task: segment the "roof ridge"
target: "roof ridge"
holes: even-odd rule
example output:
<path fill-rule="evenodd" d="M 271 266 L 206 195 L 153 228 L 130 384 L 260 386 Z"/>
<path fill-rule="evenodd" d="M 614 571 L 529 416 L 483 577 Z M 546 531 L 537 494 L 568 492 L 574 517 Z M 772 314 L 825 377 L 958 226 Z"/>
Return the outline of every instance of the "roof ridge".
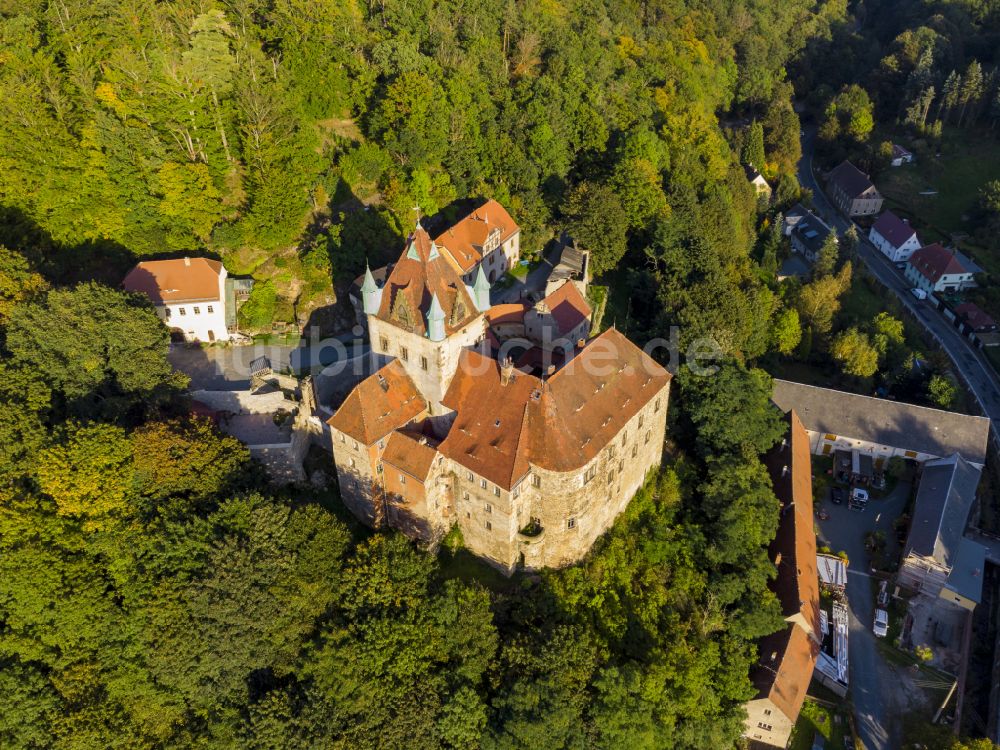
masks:
<path fill-rule="evenodd" d="M 827 391 L 859 398 L 864 398 L 885 403 L 898 404 L 910 408 L 921 409 L 940 413 L 949 414 L 971 419 L 983 419 L 989 421 L 991 418 L 977 415 L 969 415 L 947 410 L 899 401 L 843 391 L 835 389 L 818 386 L 780 378 L 772 378 L 776 382 L 780 382 L 789 383 L 795 385 Z"/>

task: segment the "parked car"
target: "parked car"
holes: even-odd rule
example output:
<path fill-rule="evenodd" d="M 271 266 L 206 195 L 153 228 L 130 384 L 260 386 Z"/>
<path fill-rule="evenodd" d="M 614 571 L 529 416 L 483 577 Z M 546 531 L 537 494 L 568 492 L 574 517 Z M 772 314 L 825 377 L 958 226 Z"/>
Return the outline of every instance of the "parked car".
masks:
<path fill-rule="evenodd" d="M 910 293 L 916 298 L 920 300 L 925 300 L 927 297 L 927 293 L 923 289 L 915 288 L 911 288 Z"/>
<path fill-rule="evenodd" d="M 874 634 L 878 637 L 884 637 L 887 635 L 888 625 L 888 613 L 885 609 L 877 608 L 875 612 L 875 617 L 873 627 Z"/>
<path fill-rule="evenodd" d="M 833 503 L 838 504 L 842 504 L 845 498 L 845 492 L 843 488 L 834 486 L 831 491 L 831 499 Z"/>
<path fill-rule="evenodd" d="M 859 488 L 852 488 L 848 505 L 850 509 L 863 511 L 865 508 L 869 499 L 868 493 L 865 489 Z"/>

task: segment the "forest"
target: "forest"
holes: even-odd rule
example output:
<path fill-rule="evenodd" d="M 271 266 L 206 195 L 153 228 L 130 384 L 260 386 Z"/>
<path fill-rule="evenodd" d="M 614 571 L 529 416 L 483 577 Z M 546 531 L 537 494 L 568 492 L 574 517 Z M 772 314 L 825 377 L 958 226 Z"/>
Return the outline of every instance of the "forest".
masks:
<path fill-rule="evenodd" d="M 844 3 L 684 0 L 274 1 L 215 3 L 8 0 L 0 8 L 0 679 L 0 746 L 7 748 L 709 748 L 733 746 L 740 733 L 756 639 L 781 626 L 766 548 L 777 526 L 777 502 L 759 456 L 783 435 L 760 359 L 834 347 L 832 318 L 853 278 L 849 252 L 830 251 L 811 279 L 793 289 L 775 283 L 780 224 L 748 185 L 743 165 L 752 163 L 775 185 L 777 208 L 798 200 L 799 120 L 791 101 L 807 55 L 843 28 Z M 252 325 L 298 320 L 335 298 L 337 285 L 397 252 L 415 207 L 448 214 L 460 199 L 495 197 L 515 216 L 533 253 L 563 228 L 587 245 L 603 282 L 632 293 L 621 322 L 639 344 L 679 324 L 684 342 L 711 333 L 726 356 L 715 378 L 679 371 L 672 396 L 669 458 L 583 564 L 503 581 L 463 561 L 459 543 L 432 555 L 397 535 L 358 529 L 330 489 L 272 487 L 241 445 L 189 414 L 185 379 L 167 363 L 168 334 L 148 303 L 117 291 L 122 274 L 138 257 L 206 253 L 257 279 Z M 871 332 L 895 341 L 896 323 L 876 319 Z"/>

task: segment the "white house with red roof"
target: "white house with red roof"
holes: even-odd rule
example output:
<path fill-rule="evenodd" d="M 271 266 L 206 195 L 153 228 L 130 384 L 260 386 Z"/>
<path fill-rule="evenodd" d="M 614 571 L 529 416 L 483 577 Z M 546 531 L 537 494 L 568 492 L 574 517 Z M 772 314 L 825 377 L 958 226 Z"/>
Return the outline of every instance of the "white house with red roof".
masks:
<path fill-rule="evenodd" d="M 502 205 L 495 200 L 491 199 L 433 239 L 446 255 L 467 284 L 471 286 L 475 281 L 477 268 L 482 267 L 488 282 L 493 284 L 518 262 L 520 249 L 520 228 Z"/>
<path fill-rule="evenodd" d="M 905 276 L 914 286 L 928 293 L 941 292 L 956 292 L 975 287 L 974 275 L 983 270 L 957 250 L 945 248 L 936 242 L 918 250 L 908 259 Z"/>
<path fill-rule="evenodd" d="M 226 317 L 226 295 L 225 288 L 227 273 L 222 263 L 211 259 L 186 257 L 174 259 L 139 262 L 126 276 L 122 285 L 126 291 L 144 294 L 152 301 L 158 314 L 172 332 L 191 342 L 207 342 L 224 341 L 229 339 Z"/>
<path fill-rule="evenodd" d="M 885 211 L 872 226 L 869 233 L 869 238 L 873 245 L 895 263 L 907 261 L 914 252 L 919 249 L 921 245 L 914 228 L 905 220 L 900 218 L 890 211 Z"/>

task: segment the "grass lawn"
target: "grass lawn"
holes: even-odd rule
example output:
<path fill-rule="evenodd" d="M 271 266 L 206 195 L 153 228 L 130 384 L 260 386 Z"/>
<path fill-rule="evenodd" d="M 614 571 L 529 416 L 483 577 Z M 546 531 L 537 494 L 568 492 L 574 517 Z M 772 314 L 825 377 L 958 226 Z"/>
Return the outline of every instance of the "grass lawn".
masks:
<path fill-rule="evenodd" d="M 516 279 L 524 282 L 530 271 L 538 265 L 537 261 L 529 263 L 522 263 L 520 262 L 516 264 L 510 269 L 509 274 Z"/>
<path fill-rule="evenodd" d="M 825 738 L 826 747 L 836 750 L 844 748 L 844 739 L 845 729 L 849 734 L 848 718 L 845 712 L 839 708 L 807 698 L 794 727 L 789 745 L 789 750 L 811 750 L 814 738 L 817 732 Z"/>
<path fill-rule="evenodd" d="M 988 181 L 997 177 L 997 166 L 1000 162 L 1000 141 L 991 137 L 966 131 L 947 131 L 938 156 L 932 151 L 919 154 L 914 164 L 887 169 L 877 176 L 876 184 L 887 200 L 887 207 L 912 221 L 924 243 L 950 239 L 953 234 L 970 231 L 968 216 L 976 207 L 979 189 Z M 976 259 L 991 273 L 1000 273 L 1000 257 L 976 252 Z M 936 194 L 920 195 L 935 190 Z"/>

